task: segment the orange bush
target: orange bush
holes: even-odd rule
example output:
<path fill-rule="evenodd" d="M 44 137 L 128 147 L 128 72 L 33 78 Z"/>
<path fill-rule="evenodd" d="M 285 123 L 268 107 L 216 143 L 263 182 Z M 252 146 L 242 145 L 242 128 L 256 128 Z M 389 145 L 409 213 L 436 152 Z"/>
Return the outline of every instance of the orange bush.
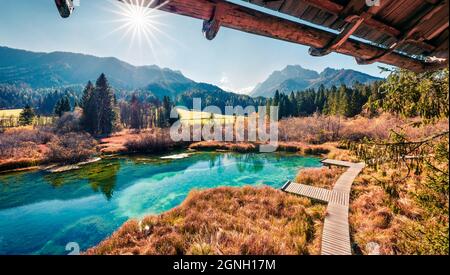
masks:
<path fill-rule="evenodd" d="M 448 119 L 444 119 L 433 125 L 422 127 L 414 127 L 414 123 L 418 119 L 402 119 L 396 116 L 388 114 L 382 114 L 377 117 L 371 118 L 360 116 L 353 118 L 342 118 L 330 116 L 322 116 L 318 115 L 309 117 L 300 117 L 284 119 L 279 122 L 279 137 L 281 141 L 292 141 L 309 143 L 314 144 L 321 144 L 327 142 L 347 140 L 353 141 L 357 141 L 363 138 L 378 139 L 384 139 L 388 138 L 391 130 L 405 133 L 412 139 L 417 139 L 433 133 L 442 132 L 442 130 L 448 130 Z"/>
<path fill-rule="evenodd" d="M 151 153 L 158 152 L 162 152 L 181 144 L 174 143 L 171 138 L 168 129 L 153 129 L 151 130 L 142 132 L 133 136 L 133 138 L 125 142 L 124 145 L 129 152 Z"/>
<path fill-rule="evenodd" d="M 93 156 L 96 152 L 95 148 L 96 142 L 89 134 L 85 133 L 76 133 L 72 132 L 60 136 L 56 136 L 48 145 L 49 150 L 46 154 L 45 158 L 46 162 L 53 163 L 68 164 L 72 164 L 87 160 Z"/>

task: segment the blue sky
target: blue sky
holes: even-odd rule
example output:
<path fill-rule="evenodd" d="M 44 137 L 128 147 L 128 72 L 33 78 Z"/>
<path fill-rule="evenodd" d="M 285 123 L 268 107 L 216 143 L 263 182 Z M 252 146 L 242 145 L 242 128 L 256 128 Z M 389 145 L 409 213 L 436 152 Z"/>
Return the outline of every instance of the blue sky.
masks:
<path fill-rule="evenodd" d="M 154 52 L 144 43 L 132 42 L 131 36 L 124 36 L 124 30 L 112 32 L 124 23 L 116 22 L 123 17 L 113 12 L 119 9 L 109 0 L 80 0 L 81 4 L 70 19 L 60 19 L 53 0 L 0 0 L 0 45 L 34 51 L 50 52 L 55 51 L 68 51 L 103 56 L 113 56 L 135 65 L 156 65 L 181 71 L 186 76 L 196 81 L 215 84 L 225 89 L 240 92 L 247 92 L 258 83 L 265 80 L 274 70 L 280 70 L 289 65 L 298 65 L 321 72 L 325 67 L 354 69 L 376 76 L 380 76 L 379 64 L 364 66 L 357 65 L 352 57 L 334 54 L 319 58 L 309 56 L 307 47 L 300 45 L 257 36 L 233 30 L 222 28 L 214 41 L 207 41 L 201 33 L 202 21 L 158 11 L 153 13 L 161 32 L 153 32 Z"/>

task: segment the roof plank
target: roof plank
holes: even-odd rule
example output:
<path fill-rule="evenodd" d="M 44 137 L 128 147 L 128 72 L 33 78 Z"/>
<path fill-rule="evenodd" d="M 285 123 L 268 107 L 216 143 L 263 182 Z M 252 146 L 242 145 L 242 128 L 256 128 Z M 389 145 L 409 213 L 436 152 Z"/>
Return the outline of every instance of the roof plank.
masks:
<path fill-rule="evenodd" d="M 432 26 L 423 20 L 419 20 L 420 24 L 416 26 L 415 33 L 421 33 L 434 38 L 432 41 L 420 38 L 417 43 L 404 44 L 401 49 L 405 51 L 406 55 L 397 50 L 386 53 L 386 49 L 379 46 L 389 47 L 389 43 L 396 42 L 377 32 L 385 32 L 395 36 L 397 30 L 397 26 L 386 25 L 385 22 L 389 22 L 389 16 L 398 16 L 403 17 L 408 16 L 409 7 L 421 7 L 425 5 L 431 5 L 423 0 L 399 0 L 386 3 L 387 11 L 383 9 L 365 10 L 375 13 L 376 17 L 365 19 L 363 25 L 373 29 L 374 31 L 364 28 L 360 32 L 355 31 L 354 35 L 358 34 L 373 44 L 349 38 L 333 51 L 343 54 L 353 56 L 359 60 L 368 60 L 376 58 L 376 61 L 418 72 L 448 65 L 448 55 L 444 62 L 437 64 L 429 64 L 420 59 L 416 59 L 413 55 L 419 55 L 429 53 L 440 46 L 439 56 L 445 56 L 442 50 L 446 44 L 442 40 L 437 44 L 428 44 L 432 42 L 437 43 L 437 38 L 444 36 L 449 27 L 444 24 L 433 24 Z M 250 33 L 317 48 L 323 48 L 336 39 L 335 33 L 313 26 L 293 21 L 252 8 L 221 0 L 144 0 L 142 4 L 165 11 L 204 20 L 211 20 L 218 5 L 223 6 L 226 10 L 220 18 L 220 25 L 226 27 Z M 251 0 L 250 2 L 276 10 L 278 9 L 285 14 L 296 15 L 300 18 L 318 24 L 329 24 L 334 19 L 333 15 L 325 16 L 333 13 L 344 12 L 344 8 L 341 4 L 328 0 L 303 0 L 299 1 L 285 0 Z M 333 26 L 343 25 L 342 19 L 338 17 Z M 136 2 L 129 0 L 118 0 L 127 3 Z M 443 17 L 440 12 L 434 15 L 439 15 L 439 20 Z M 446 3 L 450 0 L 440 0 Z M 356 8 L 347 8 L 348 11 Z M 395 19 L 399 22 L 403 21 Z"/>

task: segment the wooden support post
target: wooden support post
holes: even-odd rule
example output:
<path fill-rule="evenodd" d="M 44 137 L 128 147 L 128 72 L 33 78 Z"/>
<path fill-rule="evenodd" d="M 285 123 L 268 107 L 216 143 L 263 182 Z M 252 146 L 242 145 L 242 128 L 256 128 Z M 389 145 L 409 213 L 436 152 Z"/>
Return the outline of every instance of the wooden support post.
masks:
<path fill-rule="evenodd" d="M 221 2 L 217 2 L 219 3 L 216 3 L 212 17 L 208 20 L 204 20 L 203 25 L 202 31 L 204 35 L 208 40 L 212 40 L 216 37 L 221 26 L 221 22 L 222 18 L 226 13 L 227 7 Z"/>

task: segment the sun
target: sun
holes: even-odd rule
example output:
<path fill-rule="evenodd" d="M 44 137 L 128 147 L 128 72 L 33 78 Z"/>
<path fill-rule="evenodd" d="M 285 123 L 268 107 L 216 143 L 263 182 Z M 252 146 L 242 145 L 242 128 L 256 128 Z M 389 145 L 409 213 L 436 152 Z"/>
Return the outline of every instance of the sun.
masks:
<path fill-rule="evenodd" d="M 158 35 L 161 34 L 167 36 L 160 28 L 164 25 L 158 20 L 162 15 L 156 11 L 162 6 L 155 5 L 156 0 L 128 0 L 118 1 L 112 1 L 115 7 L 111 10 L 118 18 L 112 21 L 118 25 L 111 33 L 118 32 L 123 32 L 122 39 L 126 39 L 130 43 L 130 48 L 137 43 L 139 47 L 148 46 L 153 50 L 155 43 L 158 43 Z"/>
<path fill-rule="evenodd" d="M 152 23 L 151 12 L 149 12 L 149 8 L 143 7 L 145 6 L 136 5 L 132 5 L 128 4 L 128 8 L 125 13 L 122 14 L 124 18 L 124 20 L 123 20 L 128 27 L 135 29 L 142 29 L 147 27 L 146 25 Z"/>

